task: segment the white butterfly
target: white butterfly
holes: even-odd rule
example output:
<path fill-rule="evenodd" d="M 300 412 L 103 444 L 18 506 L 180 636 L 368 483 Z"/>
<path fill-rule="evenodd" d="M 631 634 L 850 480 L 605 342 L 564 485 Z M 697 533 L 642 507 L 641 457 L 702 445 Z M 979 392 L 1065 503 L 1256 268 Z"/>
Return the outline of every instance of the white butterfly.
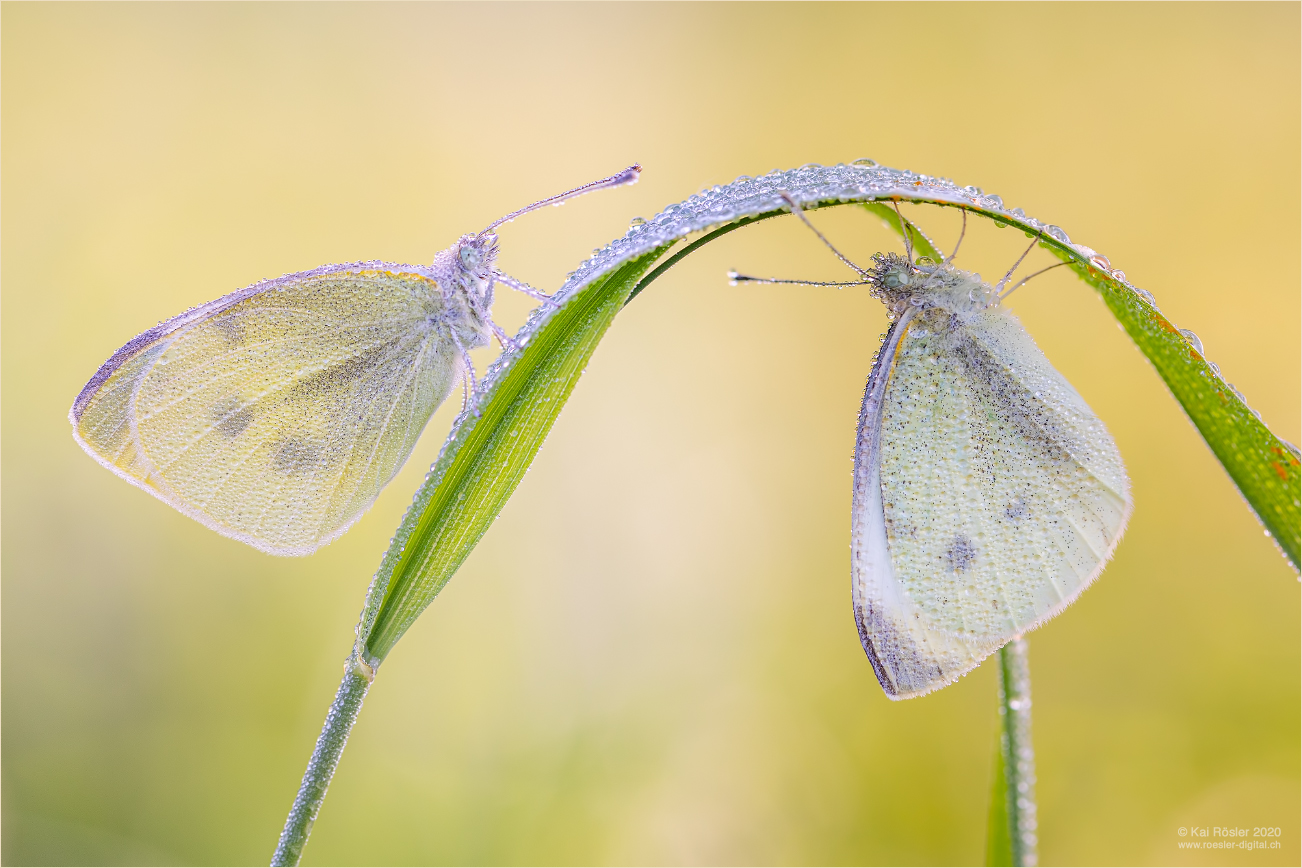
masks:
<path fill-rule="evenodd" d="M 1011 639 L 1042 624 L 1064 609 L 1098 576 L 1120 540 L 1133 505 L 1121 455 L 1105 427 L 1071 385 L 1052 366 L 1002 300 L 1022 283 L 1003 291 L 1017 265 L 995 287 L 945 261 L 913 260 L 911 248 L 907 256 L 877 254 L 867 270 L 836 254 L 859 273 L 863 284 L 889 307 L 892 324 L 873 365 L 862 404 L 855 451 L 851 554 L 853 606 L 862 645 L 886 694 L 894 700 L 918 696 L 953 682 Z M 748 278 L 733 274 L 734 281 L 781 282 Z"/>
<path fill-rule="evenodd" d="M 69 413 L 77 442 L 101 465 L 217 532 L 276 555 L 307 555 L 339 536 L 361 516 L 406 461 L 428 419 L 461 378 L 473 392 L 475 374 L 467 351 L 487 345 L 494 334 L 505 346 L 512 342 L 490 317 L 494 285 L 499 282 L 543 300 L 548 297 L 496 270 L 497 226 L 534 209 L 594 190 L 637 181 L 639 165 L 516 211 L 437 254 L 429 267 L 367 262 L 332 265 L 264 281 L 192 309 L 141 334 L 112 355 L 79 394 Z"/>

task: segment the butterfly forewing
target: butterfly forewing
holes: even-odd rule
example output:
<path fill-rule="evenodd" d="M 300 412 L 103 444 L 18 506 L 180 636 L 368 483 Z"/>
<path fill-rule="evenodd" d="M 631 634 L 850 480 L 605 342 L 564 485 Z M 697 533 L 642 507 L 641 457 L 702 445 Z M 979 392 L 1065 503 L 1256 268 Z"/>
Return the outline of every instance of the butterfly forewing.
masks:
<path fill-rule="evenodd" d="M 458 352 L 437 326 L 445 301 L 437 283 L 424 275 L 383 269 L 343 268 L 288 277 L 161 336 L 107 378 L 81 414 L 77 430 L 103 459 L 172 505 L 221 532 L 276 554 L 307 554 L 342 532 L 366 509 L 407 458 L 431 413 L 449 395 L 460 364 Z"/>
<path fill-rule="evenodd" d="M 901 698 L 924 693 L 955 680 L 1011 638 L 1059 612 L 1095 577 L 1120 537 L 1131 505 L 1120 455 L 1105 428 L 1006 309 L 997 307 L 963 316 L 939 308 L 919 312 L 901 322 L 888 358 L 879 359 L 869 386 L 880 394 L 876 419 L 862 419 L 856 473 L 867 484 L 876 485 L 875 498 L 856 497 L 855 597 L 861 637 L 887 694 Z"/>

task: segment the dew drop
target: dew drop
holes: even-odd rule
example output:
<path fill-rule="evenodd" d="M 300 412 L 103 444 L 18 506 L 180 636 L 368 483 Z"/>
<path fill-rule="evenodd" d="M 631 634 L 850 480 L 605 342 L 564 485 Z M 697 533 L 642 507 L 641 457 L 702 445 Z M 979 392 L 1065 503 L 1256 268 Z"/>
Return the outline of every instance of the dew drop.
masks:
<path fill-rule="evenodd" d="M 1200 355 L 1204 355 L 1204 350 L 1203 345 L 1199 337 L 1192 330 L 1184 329 L 1179 329 L 1180 333 L 1185 339 Z"/>
<path fill-rule="evenodd" d="M 1101 254 L 1095 254 L 1089 258 L 1090 263 L 1096 268 L 1109 273 L 1111 272 L 1111 264 L 1107 257 Z"/>
<path fill-rule="evenodd" d="M 879 165 L 878 162 L 870 158 L 860 158 L 852 161 L 851 165 L 860 166 L 875 167 Z"/>
<path fill-rule="evenodd" d="M 639 216 L 631 219 L 630 222 L 630 227 L 634 227 L 644 225 L 648 222 L 645 218 Z"/>
<path fill-rule="evenodd" d="M 1112 277 L 1116 280 L 1122 282 L 1126 282 L 1126 275 L 1124 271 L 1120 269 L 1116 269 L 1112 271 Z"/>

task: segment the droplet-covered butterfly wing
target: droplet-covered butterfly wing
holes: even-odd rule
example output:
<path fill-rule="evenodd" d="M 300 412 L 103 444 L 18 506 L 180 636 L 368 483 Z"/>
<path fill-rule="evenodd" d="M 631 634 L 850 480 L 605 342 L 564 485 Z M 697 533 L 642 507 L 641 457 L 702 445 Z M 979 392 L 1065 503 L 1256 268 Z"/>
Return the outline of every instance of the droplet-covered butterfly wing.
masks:
<path fill-rule="evenodd" d="M 1104 426 L 1069 383 L 1056 371 L 1007 308 L 998 305 L 962 319 L 943 309 L 908 308 L 896 319 L 878 356 L 865 395 L 856 448 L 852 540 L 853 603 L 862 643 L 887 695 L 899 699 L 924 694 L 954 681 L 1015 636 L 1061 612 L 1099 574 L 1120 538 L 1131 509 L 1129 485 L 1118 450 Z"/>
<path fill-rule="evenodd" d="M 79 443 L 110 470 L 213 529 L 275 555 L 304 555 L 339 536 L 364 512 L 407 459 L 432 412 L 449 395 L 463 364 L 456 346 L 437 327 L 446 299 L 436 280 L 419 268 L 379 262 L 325 267 L 264 282 L 189 311 L 139 336 L 107 361 L 77 399 L 70 414 Z"/>
<path fill-rule="evenodd" d="M 75 400 L 70 417 L 78 444 L 108 469 L 214 530 L 275 555 L 307 555 L 340 535 L 366 511 L 408 458 L 425 424 L 462 375 L 473 392 L 474 370 L 467 351 L 487 345 L 494 334 L 507 347 L 519 348 L 491 318 L 494 283 L 499 282 L 544 301 L 549 297 L 496 269 L 497 227 L 529 212 L 594 191 L 635 183 L 642 168 L 637 165 L 514 211 L 436 255 L 431 267 L 372 262 L 328 266 L 256 284 L 164 322 L 128 343 L 104 364 Z"/>

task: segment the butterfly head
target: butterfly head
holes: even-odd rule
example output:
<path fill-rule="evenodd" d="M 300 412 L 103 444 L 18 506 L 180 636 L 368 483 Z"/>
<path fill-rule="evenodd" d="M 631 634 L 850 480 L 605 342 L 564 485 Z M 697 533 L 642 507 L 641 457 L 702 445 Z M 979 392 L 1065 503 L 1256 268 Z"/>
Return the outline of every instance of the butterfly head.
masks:
<path fill-rule="evenodd" d="M 872 285 L 874 294 L 891 308 L 897 308 L 906 304 L 925 287 L 925 274 L 907 258 L 894 253 L 878 254 L 873 257 L 873 265 L 868 271 L 868 282 Z"/>
<path fill-rule="evenodd" d="M 479 308 L 486 314 L 492 303 L 492 285 L 495 262 L 498 254 L 498 239 L 495 233 L 485 232 L 475 235 L 463 235 L 453 249 L 453 267 L 457 273 L 455 283 L 460 285 L 471 300 L 472 307 Z"/>
<path fill-rule="evenodd" d="M 476 235 L 465 235 L 458 241 L 456 254 L 458 265 L 466 276 L 483 281 L 488 281 L 498 253 L 498 237 L 494 233 L 486 232 Z"/>
<path fill-rule="evenodd" d="M 926 308 L 941 308 L 958 313 L 972 312 L 983 309 L 989 305 L 991 288 L 983 282 L 979 274 L 968 273 L 947 263 L 936 263 L 924 257 L 915 262 L 896 253 L 876 254 L 867 280 L 874 287 L 873 294 L 893 309 L 899 310 L 907 306 Z"/>

